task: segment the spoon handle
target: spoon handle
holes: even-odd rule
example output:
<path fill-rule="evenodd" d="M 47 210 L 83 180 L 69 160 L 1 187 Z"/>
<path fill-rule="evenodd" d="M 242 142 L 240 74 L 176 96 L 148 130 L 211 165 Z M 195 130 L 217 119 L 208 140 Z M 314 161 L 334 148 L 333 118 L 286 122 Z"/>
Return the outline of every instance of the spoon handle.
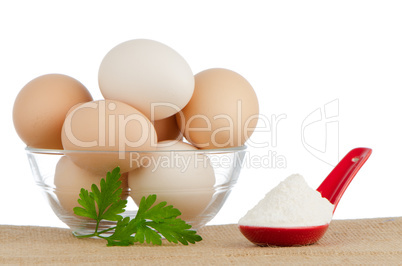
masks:
<path fill-rule="evenodd" d="M 320 192 L 322 196 L 330 201 L 334 206 L 334 212 L 343 194 L 350 183 L 359 170 L 367 160 L 372 153 L 372 149 L 368 148 L 355 148 L 348 153 L 338 164 L 330 173 L 317 189 L 318 192 Z"/>

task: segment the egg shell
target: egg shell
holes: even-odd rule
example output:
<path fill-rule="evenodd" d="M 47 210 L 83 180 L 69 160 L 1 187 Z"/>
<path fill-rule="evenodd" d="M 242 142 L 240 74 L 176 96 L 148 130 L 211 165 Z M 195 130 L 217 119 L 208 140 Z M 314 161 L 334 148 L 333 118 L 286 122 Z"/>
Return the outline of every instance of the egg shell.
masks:
<path fill-rule="evenodd" d="M 75 104 L 85 102 L 92 101 L 92 97 L 86 87 L 74 78 L 60 74 L 46 74 L 32 80 L 23 87 L 17 96 L 14 104 L 13 113 L 13 120 L 16 131 L 21 139 L 30 147 L 49 149 L 62 149 L 61 134 L 62 126 L 66 115 L 69 109 Z"/>
<path fill-rule="evenodd" d="M 155 128 L 158 138 L 159 142 L 167 140 L 182 140 L 183 136 L 177 124 L 176 120 L 175 115 L 169 117 L 164 119 L 158 120 L 152 122 Z"/>
<path fill-rule="evenodd" d="M 99 87 L 105 99 L 119 100 L 131 105 L 136 108 L 148 117 L 151 121 L 158 120 L 174 115 L 188 103 L 194 91 L 194 77 L 191 68 L 181 55 L 171 48 L 166 45 L 156 41 L 144 39 L 134 39 L 122 43 L 114 47 L 106 54 L 101 63 L 98 75 Z"/>
<path fill-rule="evenodd" d="M 182 214 L 179 218 L 190 221 L 202 213 L 209 205 L 213 199 L 215 179 L 214 171 L 206 155 L 190 152 L 198 150 L 194 146 L 178 141 L 162 141 L 158 145 L 160 153 L 149 155 L 149 165 L 141 167 L 129 172 L 128 177 L 128 184 L 131 190 L 130 195 L 138 205 L 143 196 L 147 196 L 153 194 L 157 194 L 157 202 L 166 201 L 168 205 L 172 205 L 180 210 Z M 188 163 L 187 167 L 184 162 Z"/>
<path fill-rule="evenodd" d="M 92 183 L 100 187 L 100 180 L 106 177 L 85 170 L 73 163 L 73 161 L 67 156 L 62 156 L 56 166 L 54 180 L 55 188 L 55 192 L 58 199 L 62 208 L 70 215 L 74 213 L 73 210 L 74 207 L 83 207 L 78 204 L 79 195 L 81 188 L 88 189 L 86 190 L 91 191 Z M 121 197 L 123 199 L 127 199 L 128 195 L 128 191 L 127 174 L 122 174 L 121 179 L 122 183 L 121 187 L 123 190 Z"/>
<path fill-rule="evenodd" d="M 197 147 L 203 149 L 235 147 L 243 145 L 253 132 L 258 122 L 259 109 L 258 100 L 255 91 L 247 80 L 239 74 L 231 70 L 220 68 L 213 68 L 201 72 L 195 75 L 195 88 L 194 93 L 190 101 L 176 116 L 179 128 L 187 140 Z"/>
<path fill-rule="evenodd" d="M 62 141 L 65 152 L 77 165 L 89 171 L 100 174 L 105 174 L 118 166 L 121 168 L 121 172 L 127 172 L 138 167 L 131 159 L 130 151 L 151 151 L 156 149 L 157 142 L 157 138 L 155 130 L 151 122 L 140 112 L 133 107 L 119 101 L 107 100 L 99 100 L 77 105 L 74 110 L 70 110 L 64 122 L 62 132 Z"/>
<path fill-rule="evenodd" d="M 121 197 L 123 200 L 127 200 L 129 196 L 130 192 L 130 190 L 128 186 L 128 172 L 124 172 L 126 173 L 121 173 L 120 181 L 122 182 L 122 183 L 120 187 L 122 188 L 122 192 Z"/>

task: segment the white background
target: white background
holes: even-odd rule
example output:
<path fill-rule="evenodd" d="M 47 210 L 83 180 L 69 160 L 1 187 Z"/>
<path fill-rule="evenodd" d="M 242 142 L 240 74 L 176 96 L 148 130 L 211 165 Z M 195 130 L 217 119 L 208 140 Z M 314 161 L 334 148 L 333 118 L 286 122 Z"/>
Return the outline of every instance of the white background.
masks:
<path fill-rule="evenodd" d="M 334 219 L 347 219 L 398 216 L 402 216 L 402 204 L 401 147 L 401 108 L 400 91 L 402 86 L 402 4 L 398 1 L 86 1 L 64 1 L 2 1 L 0 5 L 0 35 L 1 147 L 0 224 L 64 226 L 51 211 L 33 181 L 24 149 L 25 145 L 18 137 L 13 128 L 12 113 L 13 102 L 20 89 L 33 78 L 46 73 L 62 73 L 78 79 L 89 89 L 95 99 L 102 98 L 97 85 L 97 71 L 103 56 L 113 47 L 123 41 L 138 38 L 146 38 L 160 41 L 175 49 L 188 61 L 194 73 L 213 67 L 228 68 L 241 74 L 252 84 L 259 98 L 261 114 L 267 117 L 285 115 L 276 125 L 276 137 L 267 125 L 259 124 L 260 130 L 253 135 L 254 141 L 270 143 L 266 148 L 248 147 L 249 155 L 262 156 L 270 151 L 286 160 L 286 167 L 245 167 L 235 188 L 221 211 L 211 224 L 234 223 L 275 185 L 292 173 L 301 173 L 315 189 L 334 167 L 314 156 L 302 145 L 302 123 L 311 113 L 327 104 L 333 112 L 339 111 L 326 135 L 325 122 L 312 124 L 305 132 L 305 142 L 314 148 L 323 150 L 327 143 L 327 150 L 318 156 L 333 161 L 338 153 L 340 158 L 353 148 L 362 146 L 373 148 L 373 154 L 350 185 L 336 211 Z M 340 152 L 332 149 L 335 143 Z"/>

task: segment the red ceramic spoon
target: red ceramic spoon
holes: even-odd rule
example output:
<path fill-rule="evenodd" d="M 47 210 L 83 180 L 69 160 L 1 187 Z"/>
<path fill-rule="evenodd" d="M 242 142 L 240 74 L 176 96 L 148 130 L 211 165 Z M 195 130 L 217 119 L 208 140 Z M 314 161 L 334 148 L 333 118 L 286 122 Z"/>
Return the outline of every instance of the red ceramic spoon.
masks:
<path fill-rule="evenodd" d="M 317 242 L 325 233 L 329 225 L 330 224 L 324 224 L 326 225 L 303 227 L 286 227 L 282 228 L 270 227 L 263 227 L 240 225 L 239 228 L 241 232 L 248 240 L 257 245 L 262 246 L 274 245 L 277 246 L 285 246 L 308 245 Z M 359 170 L 370 156 L 373 151 L 369 148 L 357 148 L 350 151 L 337 165 L 317 189 L 317 191 L 321 193 L 323 197 L 327 198 L 334 206 L 334 212 L 343 194 L 350 183 Z"/>

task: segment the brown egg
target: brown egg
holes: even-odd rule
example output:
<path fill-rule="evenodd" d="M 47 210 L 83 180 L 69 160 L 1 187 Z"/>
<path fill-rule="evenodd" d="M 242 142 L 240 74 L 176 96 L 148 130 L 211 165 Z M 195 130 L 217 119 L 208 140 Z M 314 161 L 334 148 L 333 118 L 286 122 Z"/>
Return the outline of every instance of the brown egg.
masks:
<path fill-rule="evenodd" d="M 182 140 L 183 137 L 179 128 L 178 127 L 175 116 L 174 115 L 164 119 L 158 120 L 152 122 L 155 128 L 158 137 L 158 141 L 173 140 Z"/>
<path fill-rule="evenodd" d="M 65 152 L 77 165 L 89 171 L 100 174 L 104 174 L 120 165 L 121 172 L 127 172 L 138 167 L 137 163 L 132 158 L 130 151 L 150 151 L 156 149 L 157 139 L 155 130 L 151 122 L 140 112 L 136 109 L 122 102 L 111 100 L 103 100 L 99 101 L 93 101 L 76 106 L 74 110 L 70 110 L 63 125 L 62 134 L 62 141 Z"/>
<path fill-rule="evenodd" d="M 59 74 L 47 74 L 34 79 L 24 86 L 18 95 L 15 101 L 13 111 L 13 120 L 16 131 L 22 140 L 30 147 L 52 149 L 62 149 L 61 136 L 61 130 L 66 115 L 69 109 L 75 104 L 85 102 L 92 101 L 92 97 L 83 84 L 71 77 Z"/>
<path fill-rule="evenodd" d="M 216 68 L 206 70 L 195 75 L 195 88 L 194 93 L 189 103 L 176 116 L 179 127 L 185 138 L 194 145 L 202 149 L 234 147 L 243 145 L 253 132 L 256 126 L 258 120 L 259 108 L 257 97 L 250 83 L 243 77 L 237 73 L 226 69 Z"/>
<path fill-rule="evenodd" d="M 126 201 L 130 193 L 130 190 L 128 186 L 128 172 L 126 172 L 121 174 L 121 178 L 120 179 L 122 182 L 121 186 L 122 190 L 121 198 Z"/>
<path fill-rule="evenodd" d="M 79 195 L 81 188 L 88 189 L 86 190 L 91 191 L 92 184 L 96 184 L 100 188 L 100 180 L 106 177 L 106 175 L 104 176 L 92 173 L 85 170 L 81 168 L 74 164 L 70 158 L 64 155 L 59 161 L 56 167 L 54 180 L 55 188 L 56 186 L 55 192 L 62 208 L 68 213 L 73 214 L 73 207 L 81 207 L 78 203 Z M 123 189 L 121 197 L 123 199 L 127 199 L 128 193 L 127 174 L 122 174 L 121 178 L 122 182 L 121 188 Z"/>

